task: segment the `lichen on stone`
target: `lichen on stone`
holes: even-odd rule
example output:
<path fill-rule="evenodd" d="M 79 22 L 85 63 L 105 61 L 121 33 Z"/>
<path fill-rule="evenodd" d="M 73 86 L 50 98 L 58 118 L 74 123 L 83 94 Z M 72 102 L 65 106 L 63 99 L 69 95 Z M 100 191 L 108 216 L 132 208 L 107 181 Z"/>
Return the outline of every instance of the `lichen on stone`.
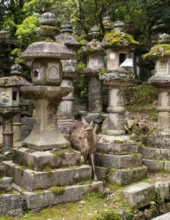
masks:
<path fill-rule="evenodd" d="M 163 57 L 170 56 L 170 44 L 158 44 L 160 45 L 156 45 L 152 47 L 150 51 L 142 56 L 144 59 L 153 59 L 159 57 Z"/>

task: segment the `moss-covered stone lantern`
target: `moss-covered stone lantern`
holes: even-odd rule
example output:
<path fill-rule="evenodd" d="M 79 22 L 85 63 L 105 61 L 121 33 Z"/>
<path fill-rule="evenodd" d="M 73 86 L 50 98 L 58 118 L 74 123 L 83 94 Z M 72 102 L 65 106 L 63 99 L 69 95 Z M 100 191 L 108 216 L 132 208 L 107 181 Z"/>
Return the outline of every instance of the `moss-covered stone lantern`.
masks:
<path fill-rule="evenodd" d="M 115 134 L 119 135 L 125 133 L 124 126 L 124 114 L 125 110 L 124 105 L 124 89 L 132 83 L 133 79 L 133 73 L 128 69 L 133 67 L 132 64 L 133 50 L 138 43 L 138 42 L 134 40 L 132 36 L 124 32 L 123 33 L 124 23 L 120 21 L 114 22 L 114 28 L 112 32 L 106 34 L 102 42 L 102 46 L 107 49 L 107 70 L 100 72 L 100 78 L 103 82 L 104 85 L 108 87 L 109 91 L 109 106 L 107 110 L 109 114 L 108 118 L 103 125 L 102 131 L 108 134 Z"/>
<path fill-rule="evenodd" d="M 152 47 L 148 53 L 143 56 L 146 59 L 152 59 L 155 63 L 155 74 L 149 78 L 148 82 L 158 89 L 158 93 L 157 122 L 158 122 L 156 130 L 152 132 L 148 139 L 148 149 L 145 149 L 144 160 L 147 166 L 151 169 L 155 168 L 157 170 L 169 170 L 169 164 L 170 163 L 166 162 L 167 158 L 167 154 L 169 154 L 170 140 L 170 35 L 166 34 L 163 34 L 159 36 L 158 44 Z M 153 158 L 152 157 L 148 158 L 148 155 L 152 155 L 145 151 L 150 151 L 153 155 L 158 155 Z M 161 153 L 160 148 L 164 148 L 165 154 Z M 154 145 L 154 149 L 149 149 L 153 147 Z M 160 152 L 159 154 L 156 152 Z M 154 152 L 152 153 L 151 150 Z"/>
<path fill-rule="evenodd" d="M 100 35 L 98 26 L 93 26 L 90 33 L 91 41 L 87 43 L 86 48 L 87 48 L 85 52 L 87 59 L 87 66 L 83 71 L 84 75 L 88 77 L 88 108 L 89 112 L 96 113 L 101 113 L 103 108 L 102 105 L 102 87 L 101 82 L 99 79 L 99 72 L 101 72 L 105 67 L 104 59 L 105 53 L 100 41 L 99 40 Z"/>

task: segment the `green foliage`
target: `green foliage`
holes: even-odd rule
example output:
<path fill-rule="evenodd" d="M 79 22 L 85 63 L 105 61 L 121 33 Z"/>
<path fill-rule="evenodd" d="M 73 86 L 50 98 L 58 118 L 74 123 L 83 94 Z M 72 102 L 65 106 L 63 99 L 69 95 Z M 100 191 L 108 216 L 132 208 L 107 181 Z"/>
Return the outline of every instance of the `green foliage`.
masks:
<path fill-rule="evenodd" d="M 128 88 L 125 92 L 125 96 L 127 103 L 127 108 L 129 111 L 133 111 L 135 112 L 140 111 L 138 112 L 146 110 L 143 108 L 146 107 L 151 104 L 156 100 L 157 100 L 157 94 L 156 89 L 155 89 L 150 85 L 138 85 L 140 86 L 135 86 Z"/>
<path fill-rule="evenodd" d="M 38 19 L 37 17 L 32 15 L 32 16 L 27 17 L 20 26 L 19 24 L 18 27 L 18 28 L 16 32 L 16 35 L 22 47 L 26 47 L 27 46 L 33 42 L 38 41 L 40 39 L 39 35 L 38 35 L 36 30 L 37 28 Z"/>
<path fill-rule="evenodd" d="M 88 98 L 88 83 L 86 77 L 84 75 L 80 75 L 79 79 L 75 84 L 75 89 L 77 93 L 79 96 L 79 97 L 84 98 Z"/>

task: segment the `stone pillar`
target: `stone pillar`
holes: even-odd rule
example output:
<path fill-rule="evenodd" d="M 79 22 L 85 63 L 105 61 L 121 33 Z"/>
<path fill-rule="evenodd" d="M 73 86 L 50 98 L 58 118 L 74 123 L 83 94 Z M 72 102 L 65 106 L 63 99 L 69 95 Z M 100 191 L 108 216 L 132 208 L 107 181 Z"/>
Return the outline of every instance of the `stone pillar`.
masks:
<path fill-rule="evenodd" d="M 18 114 L 14 115 L 13 121 L 13 125 L 14 133 L 13 139 L 14 143 L 16 141 L 21 141 L 21 110 Z M 21 76 L 22 72 L 22 69 L 20 65 L 19 64 L 15 64 L 11 66 L 11 70 L 10 75 L 14 75 Z"/>
<path fill-rule="evenodd" d="M 159 38 L 158 44 L 152 47 L 148 53 L 144 55 L 144 57 L 155 61 L 155 75 L 149 78 L 148 82 L 157 88 L 158 92 L 157 123 L 157 127 L 148 138 L 147 146 L 143 150 L 144 162 L 150 170 L 158 171 L 162 170 L 169 171 L 170 169 L 169 161 L 170 157 L 169 158 L 170 148 L 170 109 L 170 54 L 169 50 L 170 40 L 170 35 L 166 34 L 161 34 Z"/>
<path fill-rule="evenodd" d="M 99 26 L 95 26 L 91 28 L 91 34 L 90 32 L 91 40 L 87 45 L 86 49 L 87 63 L 87 68 L 84 69 L 83 72 L 88 78 L 89 83 L 88 92 L 88 109 L 89 113 L 101 113 L 103 109 L 102 102 L 102 87 L 101 83 L 99 79 L 99 72 L 101 72 L 104 68 L 104 56 L 105 54 L 100 41 L 97 39 L 100 37 L 99 30 Z"/>
<path fill-rule="evenodd" d="M 60 34 L 55 37 L 56 42 L 61 42 L 65 44 L 71 52 L 75 55 L 75 59 L 66 60 L 62 60 L 63 74 L 63 79 L 61 85 L 61 87 L 70 87 L 73 89 L 74 80 L 78 77 L 77 61 L 76 57 L 77 53 L 78 48 L 79 50 L 80 45 L 75 36 L 74 34 L 73 36 L 73 31 L 71 22 L 62 22 L 61 27 Z M 66 96 L 62 98 L 62 100 L 59 106 L 58 117 L 59 115 L 58 125 L 60 129 L 63 133 L 69 133 L 69 128 L 71 124 L 75 121 L 74 118 L 74 90 Z"/>
<path fill-rule="evenodd" d="M 14 136 L 13 127 L 13 119 L 14 115 L 18 114 L 20 110 L 18 109 L 20 108 L 2 108 L 1 106 L 0 110 L 0 114 L 3 118 L 3 133 L 2 131 L 3 139 L 3 150 L 4 152 L 8 152 L 10 153 L 13 146 L 13 134 Z"/>
<path fill-rule="evenodd" d="M 102 42 L 103 47 L 105 47 L 107 51 L 107 70 L 100 73 L 100 78 L 104 84 L 109 90 L 109 105 L 107 109 L 108 113 L 108 117 L 102 127 L 102 131 L 108 134 L 116 134 L 118 135 L 125 134 L 124 125 L 124 115 L 125 111 L 124 104 L 124 89 L 132 83 L 133 79 L 133 71 L 131 71 L 133 67 L 133 58 L 132 60 L 133 49 L 138 43 L 130 36 L 128 39 L 126 34 L 123 31 L 124 23 L 120 21 L 116 21 L 114 25 L 114 31 L 106 34 Z"/>

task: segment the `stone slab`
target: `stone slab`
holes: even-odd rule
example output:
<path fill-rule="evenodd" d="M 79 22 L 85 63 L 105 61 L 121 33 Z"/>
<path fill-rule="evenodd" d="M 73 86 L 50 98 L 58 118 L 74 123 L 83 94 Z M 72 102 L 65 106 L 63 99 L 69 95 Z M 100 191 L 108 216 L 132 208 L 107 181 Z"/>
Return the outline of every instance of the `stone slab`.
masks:
<path fill-rule="evenodd" d="M 4 166 L 0 164 L 0 177 L 3 177 L 5 174 L 5 170 Z"/>
<path fill-rule="evenodd" d="M 81 157 L 81 153 L 71 148 L 65 149 L 56 150 L 46 151 L 36 151 L 25 148 L 21 147 L 23 148 L 13 148 L 12 150 L 13 158 L 13 162 L 18 164 L 30 167 L 36 171 L 41 171 L 46 168 L 56 168 L 72 166 L 76 166 L 80 164 Z"/>
<path fill-rule="evenodd" d="M 4 178 L 0 179 L 0 192 L 6 192 L 12 190 L 12 186 L 11 186 L 13 179 L 10 177 L 2 177 Z"/>
<path fill-rule="evenodd" d="M 165 200 L 169 200 L 170 198 L 170 189 L 169 191 L 170 187 L 170 181 L 165 181 L 167 182 L 163 181 L 157 181 L 154 185 L 157 192 L 157 194 L 158 192 L 160 196 L 163 201 Z"/>
<path fill-rule="evenodd" d="M 170 149 L 165 149 L 155 148 L 143 147 L 142 152 L 143 157 L 146 159 L 150 159 L 165 160 L 169 160 L 170 158 Z"/>
<path fill-rule="evenodd" d="M 97 151 L 101 153 L 112 154 L 117 155 L 121 155 L 135 153 L 139 153 L 141 148 L 139 145 L 135 144 L 123 144 L 107 143 L 98 143 L 97 146 Z"/>
<path fill-rule="evenodd" d="M 150 202 L 155 200 L 156 198 L 156 193 L 154 185 L 151 184 L 146 182 L 142 182 L 128 187 L 123 190 L 122 189 L 122 194 L 127 202 L 128 206 L 132 208 L 138 208 L 136 209 L 142 208 L 150 204 Z"/>
<path fill-rule="evenodd" d="M 147 177 L 147 171 L 148 171 L 147 167 L 143 166 L 141 166 L 139 167 L 130 168 L 124 169 L 116 169 L 100 167 L 96 167 L 96 170 L 97 176 L 99 180 L 105 180 L 108 182 L 112 184 L 116 184 L 120 186 L 124 186 L 132 183 L 135 182 L 139 181 Z"/>
<path fill-rule="evenodd" d="M 100 153 L 96 153 L 96 165 L 99 166 L 104 167 L 121 168 L 128 168 L 132 167 L 141 166 L 142 164 L 142 156 L 141 154 L 123 155 L 112 155 Z"/>
<path fill-rule="evenodd" d="M 170 212 L 168 213 L 167 213 L 152 219 L 150 220 L 169 220 L 170 218 Z"/>
<path fill-rule="evenodd" d="M 98 181 L 94 182 L 90 183 L 92 184 L 79 185 L 69 186 L 65 187 L 63 191 L 62 192 L 57 194 L 53 193 L 49 190 L 33 192 L 30 192 L 22 191 L 22 188 L 21 191 L 22 195 L 26 202 L 27 207 L 28 209 L 32 209 L 43 208 L 48 206 L 55 205 L 68 202 L 72 202 L 81 200 L 83 197 L 84 196 L 91 192 L 102 192 L 103 188 L 103 184 L 101 181 Z"/>
<path fill-rule="evenodd" d="M 161 160 L 156 160 L 144 159 L 142 160 L 144 165 L 151 171 L 163 171 L 165 166 L 165 161 Z"/>
<path fill-rule="evenodd" d="M 31 191 L 39 189 L 45 189 L 54 186 L 63 186 L 75 184 L 79 182 L 80 182 L 91 179 L 92 173 L 92 171 L 91 166 L 87 165 L 83 165 L 79 167 L 65 168 L 52 170 L 45 172 L 34 171 L 29 169 L 22 170 L 24 168 L 16 164 L 11 161 L 5 161 L 4 164 L 6 166 L 7 170 L 7 175 L 13 177 L 14 181 L 14 183 L 30 191 Z"/>
<path fill-rule="evenodd" d="M 0 216 L 22 216 L 23 214 L 23 208 L 22 210 L 23 203 L 23 199 L 21 195 L 17 193 L 12 193 L 14 194 L 4 194 L 0 196 Z"/>

